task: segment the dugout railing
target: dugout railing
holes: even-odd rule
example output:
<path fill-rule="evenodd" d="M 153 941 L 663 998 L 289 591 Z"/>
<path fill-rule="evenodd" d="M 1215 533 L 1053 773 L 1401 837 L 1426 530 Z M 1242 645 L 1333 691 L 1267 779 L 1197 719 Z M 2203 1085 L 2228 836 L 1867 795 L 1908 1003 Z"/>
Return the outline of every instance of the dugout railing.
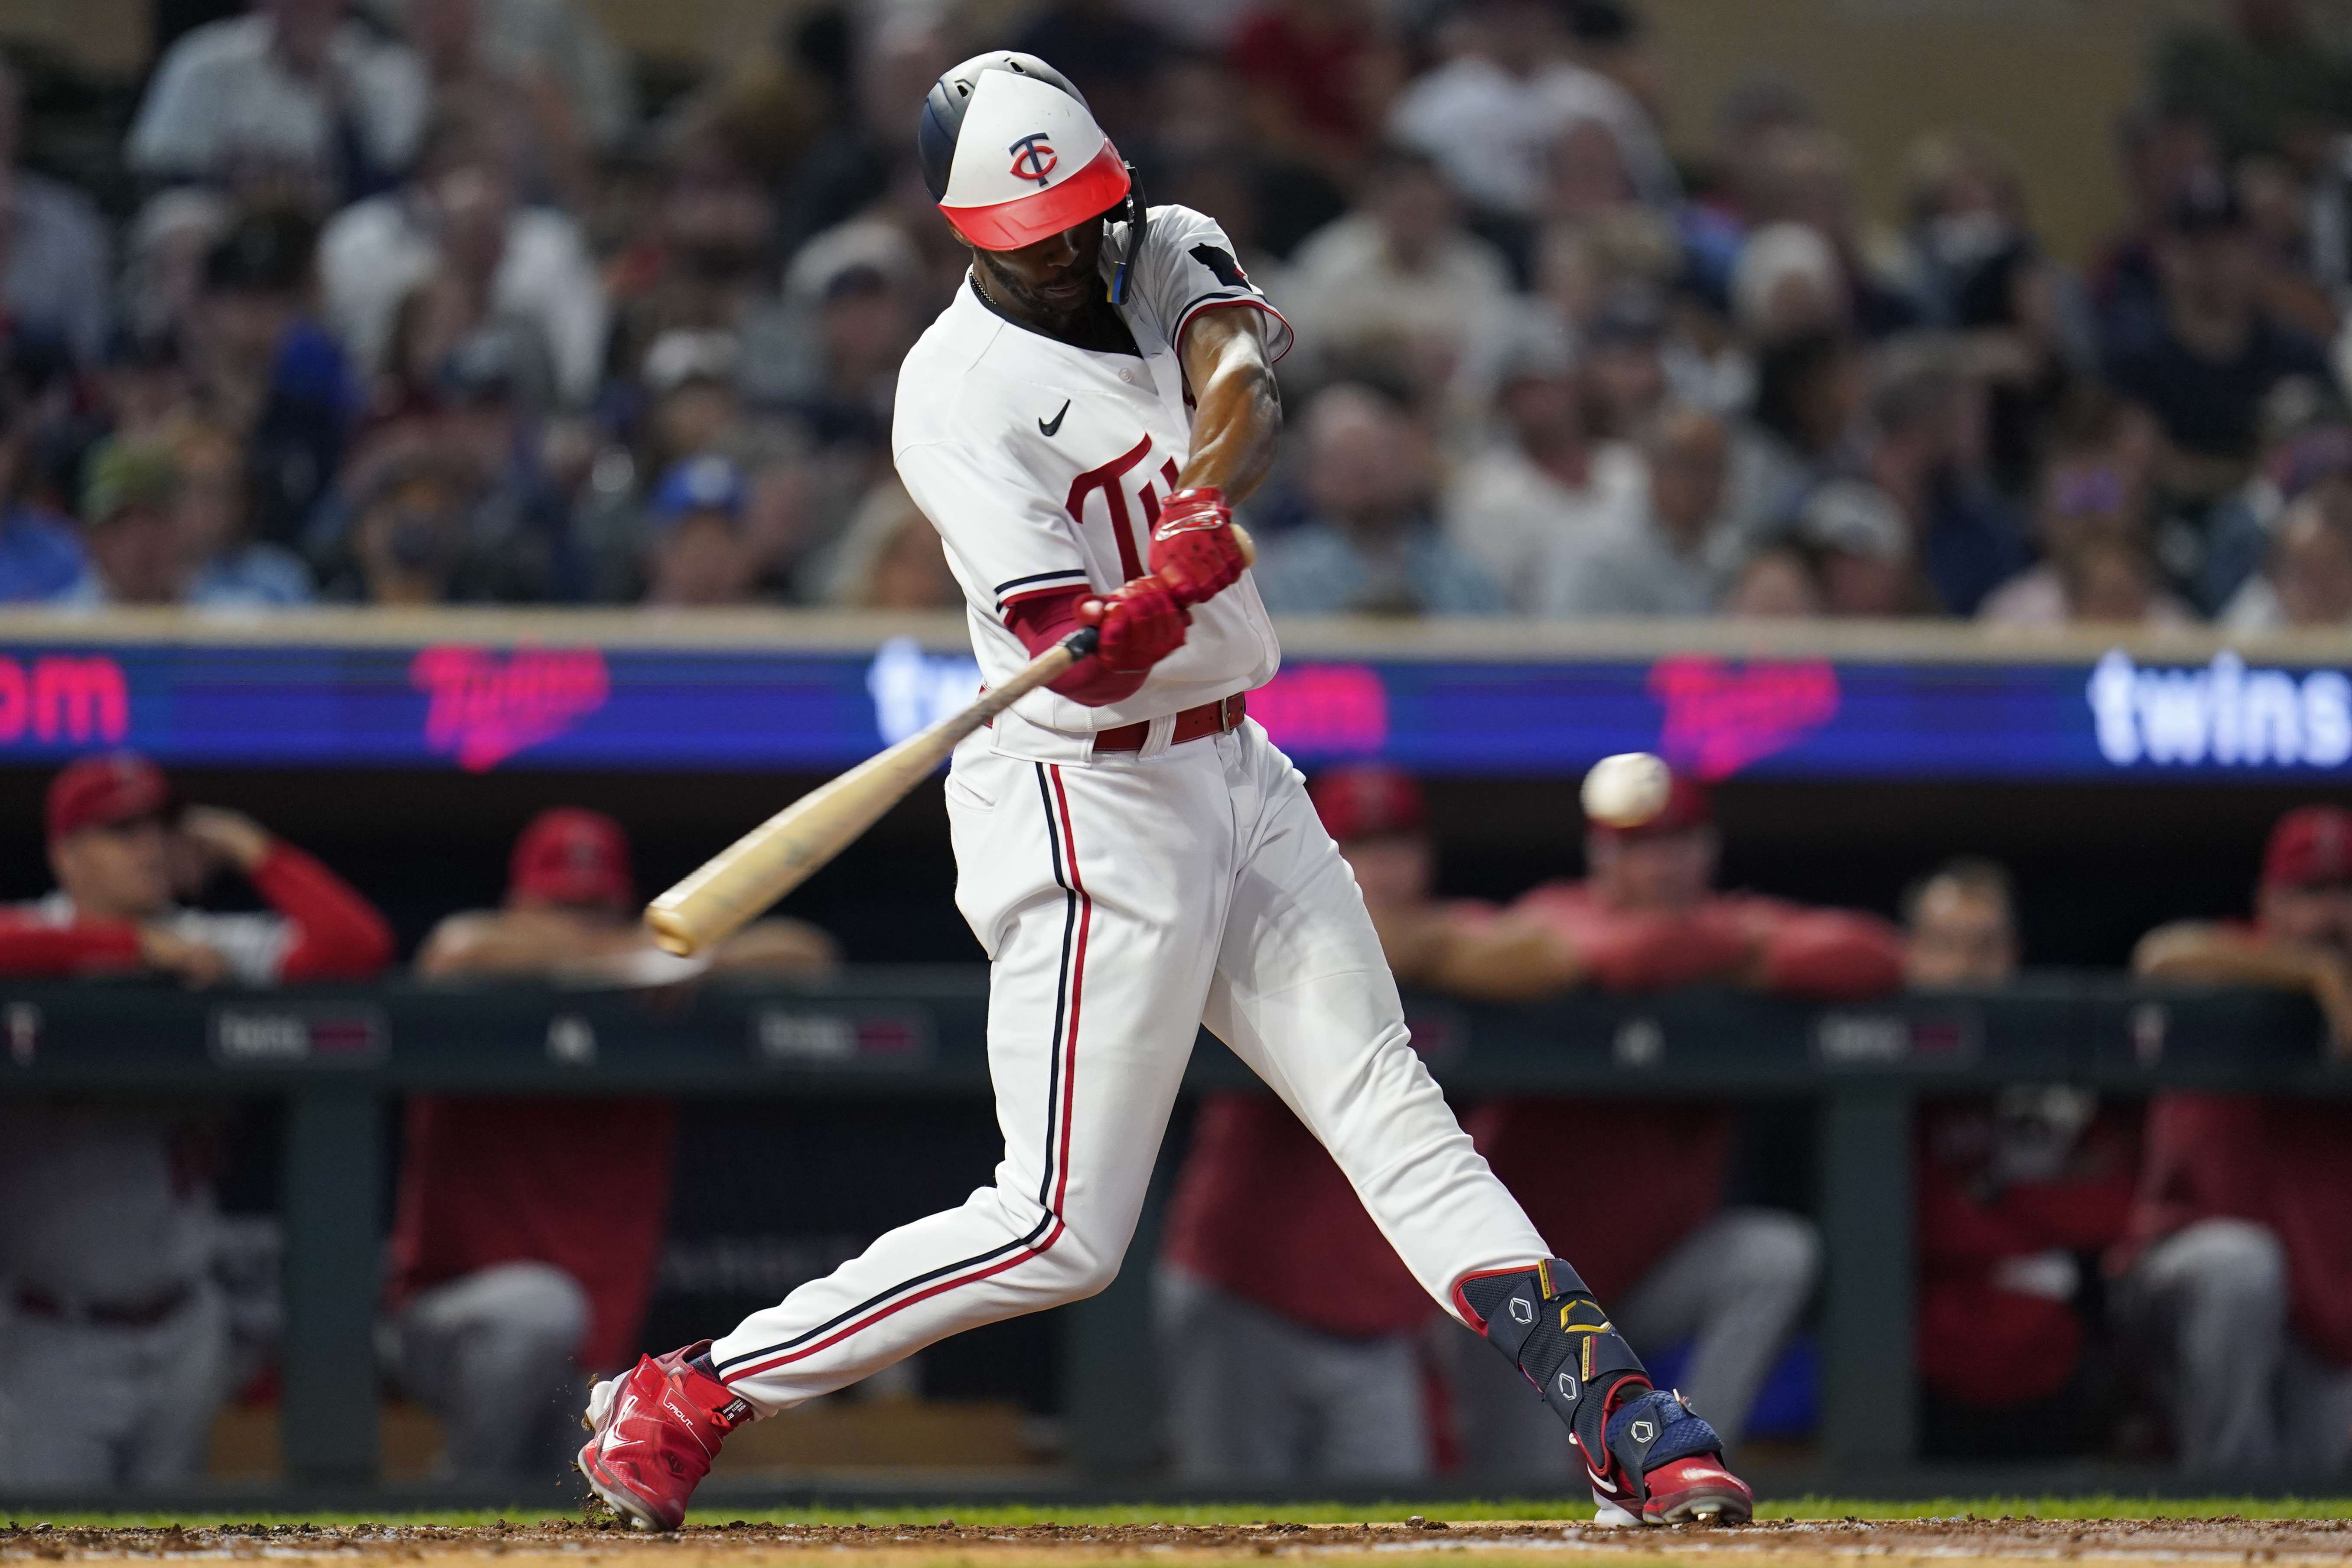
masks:
<path fill-rule="evenodd" d="M 368 1490 L 379 1478 L 374 1326 L 380 1281 L 387 1119 L 404 1092 L 645 1093 L 741 1097 L 982 1097 L 987 1092 L 982 969 L 856 969 L 835 982 L 793 988 L 709 987 L 657 1012 L 627 995 L 522 987 L 425 986 L 192 995 L 149 984 L 13 984 L 0 988 L 0 1093 L 283 1100 L 282 1446 L 290 1489 Z M 1829 1259 L 1821 1306 L 1822 1460 L 1848 1470 L 1901 1469 L 1916 1450 L 1910 1113 L 1917 1100 L 2021 1082 L 2067 1082 L 2130 1096 L 2189 1087 L 2312 1096 L 2352 1093 L 2352 1070 L 2326 1061 L 2317 1014 L 2300 998 L 2261 993 L 2147 987 L 2112 977 L 2039 973 L 1997 991 L 1933 994 L 1823 1009 L 1704 989 L 1627 1001 L 1580 996 L 1538 1008 L 1493 1009 L 1421 995 L 1408 999 L 1417 1045 L 1450 1094 L 1463 1100 L 1511 1092 L 1812 1103 L 1820 1221 Z M 1147 1268 L 1156 1216 L 1150 1215 L 1117 1284 L 1067 1312 L 1063 1364 L 1068 1458 L 1077 1473 L 1103 1478 L 1148 1474 L 1154 1432 L 1137 1414 L 1152 1338 Z M 1238 1061 L 1203 1034 L 1186 1077 L 1189 1091 L 1255 1084 Z"/>

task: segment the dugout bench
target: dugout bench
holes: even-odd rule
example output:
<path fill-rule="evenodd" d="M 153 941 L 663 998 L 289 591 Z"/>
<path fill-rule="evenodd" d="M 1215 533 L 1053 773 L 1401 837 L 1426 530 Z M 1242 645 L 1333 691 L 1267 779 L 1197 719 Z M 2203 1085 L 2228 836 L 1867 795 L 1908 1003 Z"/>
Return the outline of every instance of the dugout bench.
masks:
<path fill-rule="evenodd" d="M 0 1092 L 284 1097 L 282 1446 L 291 1486 L 346 1490 L 377 1482 L 377 1374 L 372 1337 L 380 1278 L 385 1119 L 406 1092 L 892 1097 L 985 1096 L 985 971 L 962 967 L 855 969 L 834 982 L 792 988 L 708 987 L 682 1010 L 657 1013 L 626 995 L 516 987 L 415 986 L 193 995 L 142 983 L 0 987 Z M 2187 1087 L 2332 1096 L 2352 1092 L 2352 1071 L 2323 1061 L 2317 1014 L 2301 998 L 2253 992 L 2150 988 L 2113 977 L 2040 973 L 2004 989 L 1817 1009 L 1712 989 L 1625 1000 L 1580 996 L 1528 1009 L 1480 1008 L 1421 995 L 1407 998 L 1417 1045 L 1448 1092 L 1462 1099 L 1513 1092 L 1815 1102 L 1818 1209 L 1829 1257 L 1822 1308 L 1823 1458 L 1844 1467 L 1892 1469 L 1916 1449 L 1909 1124 L 1915 1100 L 2022 1082 L 2065 1082 L 2132 1095 Z M 1137 1418 L 1137 1361 L 1152 1343 L 1148 1269 L 1130 1267 L 1107 1292 L 1074 1307 L 1063 1353 L 1069 1458 L 1083 1474 L 1139 1476 L 1151 1460 L 1152 1423 Z M 1204 1034 L 1187 1074 L 1188 1091 L 1255 1085 L 1248 1070 Z M 1156 1197 L 1129 1260 L 1150 1260 Z"/>

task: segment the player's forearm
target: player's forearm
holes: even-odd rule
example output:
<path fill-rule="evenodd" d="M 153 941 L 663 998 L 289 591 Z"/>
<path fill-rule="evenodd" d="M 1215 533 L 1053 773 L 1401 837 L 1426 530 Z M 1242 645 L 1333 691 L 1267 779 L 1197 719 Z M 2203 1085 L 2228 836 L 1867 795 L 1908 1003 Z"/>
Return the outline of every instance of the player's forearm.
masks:
<path fill-rule="evenodd" d="M 1180 475 L 1180 487 L 1213 487 L 1223 491 L 1228 502 L 1237 503 L 1257 489 L 1272 468 L 1282 421 L 1278 389 L 1252 309 L 1234 308 L 1202 312 L 1187 330 L 1184 361 L 1195 399 L 1191 453 Z"/>
<path fill-rule="evenodd" d="M 2321 949 L 2272 941 L 2201 923 L 2180 923 L 2158 928 L 2143 938 L 2134 954 L 2135 971 L 2147 977 L 2253 986 L 2282 989 L 2309 989 L 2316 983 L 2320 971 L 2332 961 Z"/>

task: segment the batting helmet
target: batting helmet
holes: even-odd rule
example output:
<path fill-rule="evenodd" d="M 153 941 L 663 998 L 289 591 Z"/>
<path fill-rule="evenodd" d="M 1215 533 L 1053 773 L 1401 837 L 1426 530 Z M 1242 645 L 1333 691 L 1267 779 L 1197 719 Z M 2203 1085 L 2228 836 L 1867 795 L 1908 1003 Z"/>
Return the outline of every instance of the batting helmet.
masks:
<path fill-rule="evenodd" d="M 977 248 L 997 251 L 1022 248 L 1107 212 L 1129 222 L 1129 240 L 1114 273 L 1110 298 L 1123 303 L 1129 270 L 1142 241 L 1143 206 L 1134 172 L 1099 127 L 1078 89 L 1060 72 L 1033 55 L 999 50 L 969 58 L 942 76 L 928 95 L 918 128 L 918 151 L 927 186 L 956 229 Z"/>

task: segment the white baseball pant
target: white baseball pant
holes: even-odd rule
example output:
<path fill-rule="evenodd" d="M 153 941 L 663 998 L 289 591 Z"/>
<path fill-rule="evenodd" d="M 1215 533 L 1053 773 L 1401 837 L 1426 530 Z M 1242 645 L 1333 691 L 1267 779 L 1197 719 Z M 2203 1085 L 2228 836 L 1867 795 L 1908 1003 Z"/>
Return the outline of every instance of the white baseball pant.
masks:
<path fill-rule="evenodd" d="M 1253 720 L 1227 734 L 1067 765 L 996 756 L 984 731 L 959 748 L 947 789 L 961 909 L 992 961 L 989 1055 L 1005 1152 L 994 1183 L 961 1206 L 885 1234 L 862 1255 L 746 1320 L 711 1352 L 722 1378 L 761 1413 L 772 1413 L 856 1381 L 952 1333 L 1095 1294 L 1115 1276 L 1132 1233 L 1198 1027 L 1203 1023 L 1249 1064 L 1325 1144 L 1410 1271 L 1443 1304 L 1464 1274 L 1534 1263 L 1545 1244 L 1461 1129 L 1409 1041 L 1397 991 L 1351 874 L 1315 813 L 1297 772 Z"/>

